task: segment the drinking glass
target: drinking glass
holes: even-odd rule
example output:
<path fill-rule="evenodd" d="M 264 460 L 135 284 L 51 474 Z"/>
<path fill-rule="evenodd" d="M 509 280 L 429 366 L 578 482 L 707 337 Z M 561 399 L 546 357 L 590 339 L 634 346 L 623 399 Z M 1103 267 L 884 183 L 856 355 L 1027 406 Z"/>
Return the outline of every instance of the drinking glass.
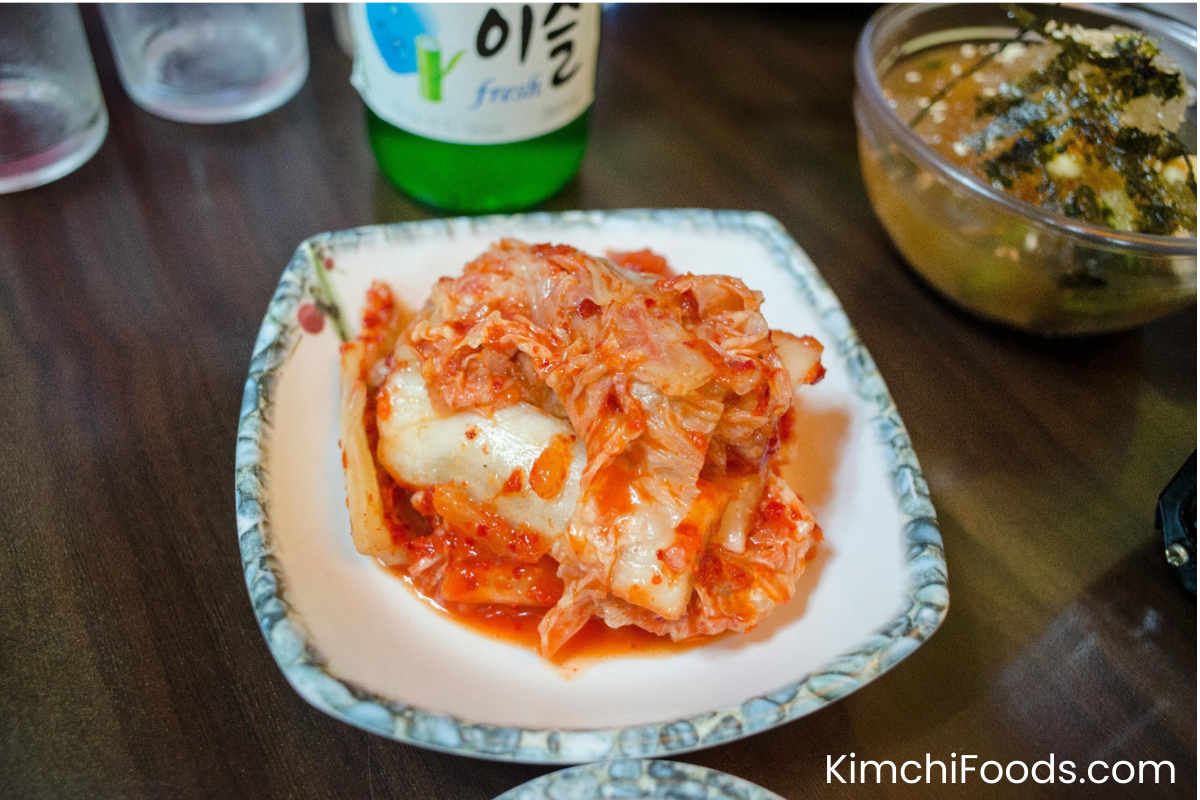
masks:
<path fill-rule="evenodd" d="M 287 102 L 302 87 L 308 72 L 308 52 L 301 5 L 292 3 L 168 4 L 115 3 L 100 6 L 123 85 L 132 99 L 143 109 L 168 119 L 198 123 L 217 123 L 244 120 L 267 113 Z"/>
<path fill-rule="evenodd" d="M 75 4 L 0 4 L 0 193 L 13 192 L 48 183 L 76 170 L 96 152 L 107 134 L 108 118 L 78 8 Z"/>

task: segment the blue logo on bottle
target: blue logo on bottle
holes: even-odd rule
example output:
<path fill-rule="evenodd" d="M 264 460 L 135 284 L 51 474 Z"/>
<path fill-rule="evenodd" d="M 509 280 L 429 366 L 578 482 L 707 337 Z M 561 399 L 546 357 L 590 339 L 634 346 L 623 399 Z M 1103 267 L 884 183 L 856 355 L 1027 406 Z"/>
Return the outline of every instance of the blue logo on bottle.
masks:
<path fill-rule="evenodd" d="M 367 21 L 381 56 L 392 71 L 402 75 L 418 72 L 417 53 L 417 38 L 424 36 L 436 36 L 434 21 L 419 11 L 413 4 L 401 3 L 368 3 L 366 7 Z"/>

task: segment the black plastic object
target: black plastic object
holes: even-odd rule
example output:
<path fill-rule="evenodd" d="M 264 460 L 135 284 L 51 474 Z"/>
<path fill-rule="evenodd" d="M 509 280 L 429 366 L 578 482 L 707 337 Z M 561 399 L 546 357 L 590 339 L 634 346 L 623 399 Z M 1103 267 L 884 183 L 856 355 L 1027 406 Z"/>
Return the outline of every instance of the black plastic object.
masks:
<path fill-rule="evenodd" d="M 1197 456 L 1195 450 L 1160 495 L 1156 513 L 1156 526 L 1163 534 L 1166 559 L 1176 572 L 1185 589 L 1195 595 L 1197 578 L 1196 561 L 1197 494 Z"/>

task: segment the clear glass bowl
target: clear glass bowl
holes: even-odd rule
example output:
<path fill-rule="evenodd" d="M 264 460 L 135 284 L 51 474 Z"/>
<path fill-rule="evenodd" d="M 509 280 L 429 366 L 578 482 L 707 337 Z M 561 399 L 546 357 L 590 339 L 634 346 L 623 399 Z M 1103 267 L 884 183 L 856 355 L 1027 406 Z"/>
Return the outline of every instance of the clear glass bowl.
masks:
<path fill-rule="evenodd" d="M 872 206 L 894 243 L 914 269 L 944 296 L 978 316 L 1044 336 L 1067 336 L 1129 329 L 1196 302 L 1197 239 L 1120 232 L 1072 219 L 1023 202 L 958 169 L 917 136 L 886 103 L 879 78 L 900 57 L 941 43 L 1011 39 L 1017 30 L 1002 5 L 1001 4 L 893 5 L 882 8 L 870 19 L 859 39 L 855 59 L 856 89 L 854 102 L 861 166 Z M 1102 29 L 1115 24 L 1147 31 L 1180 65 L 1191 87 L 1196 85 L 1196 29 L 1153 13 L 1131 8 L 1070 5 L 1055 7 L 1055 19 Z M 1192 105 L 1180 136 L 1194 153 L 1196 109 Z"/>

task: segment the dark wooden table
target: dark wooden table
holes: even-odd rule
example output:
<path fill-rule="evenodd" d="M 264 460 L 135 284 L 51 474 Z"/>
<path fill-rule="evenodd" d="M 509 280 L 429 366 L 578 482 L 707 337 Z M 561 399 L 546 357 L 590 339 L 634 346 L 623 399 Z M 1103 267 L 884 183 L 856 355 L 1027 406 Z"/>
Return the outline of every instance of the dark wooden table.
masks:
<path fill-rule="evenodd" d="M 944 531 L 953 603 L 942 631 L 898 668 L 842 702 L 777 730 L 683 758 L 750 779 L 788 798 L 898 796 L 1196 796 L 1196 606 L 1172 581 L 1152 524 L 1156 497 L 1196 444 L 1196 310 L 1192 308 L 1128 334 L 1050 344 L 979 324 L 938 299 L 908 272 L 871 213 L 859 175 L 850 105 L 852 47 L 869 9 L 630 7 L 607 10 L 591 147 L 579 177 L 547 208 L 698 207 L 761 209 L 779 218 L 823 270 L 887 379 L 922 459 Z M 380 179 L 366 142 L 361 102 L 348 82 L 350 62 L 333 44 L 327 11 L 309 8 L 312 74 L 294 101 L 261 119 L 222 127 L 167 122 L 135 108 L 119 84 L 94 9 L 84 10 L 113 126 L 100 152 L 77 173 L 41 189 L 0 197 L 0 798 L 385 798 L 486 800 L 546 770 L 464 759 L 398 744 L 343 725 L 308 706 L 283 680 L 255 624 L 240 569 L 232 497 L 235 426 L 252 342 L 279 274 L 299 240 L 319 231 L 433 216 Z M 1172 760 L 1178 773 L 1174 786 L 905 786 L 826 785 L 826 754 L 900 760 L 969 752 L 988 759 Z"/>

